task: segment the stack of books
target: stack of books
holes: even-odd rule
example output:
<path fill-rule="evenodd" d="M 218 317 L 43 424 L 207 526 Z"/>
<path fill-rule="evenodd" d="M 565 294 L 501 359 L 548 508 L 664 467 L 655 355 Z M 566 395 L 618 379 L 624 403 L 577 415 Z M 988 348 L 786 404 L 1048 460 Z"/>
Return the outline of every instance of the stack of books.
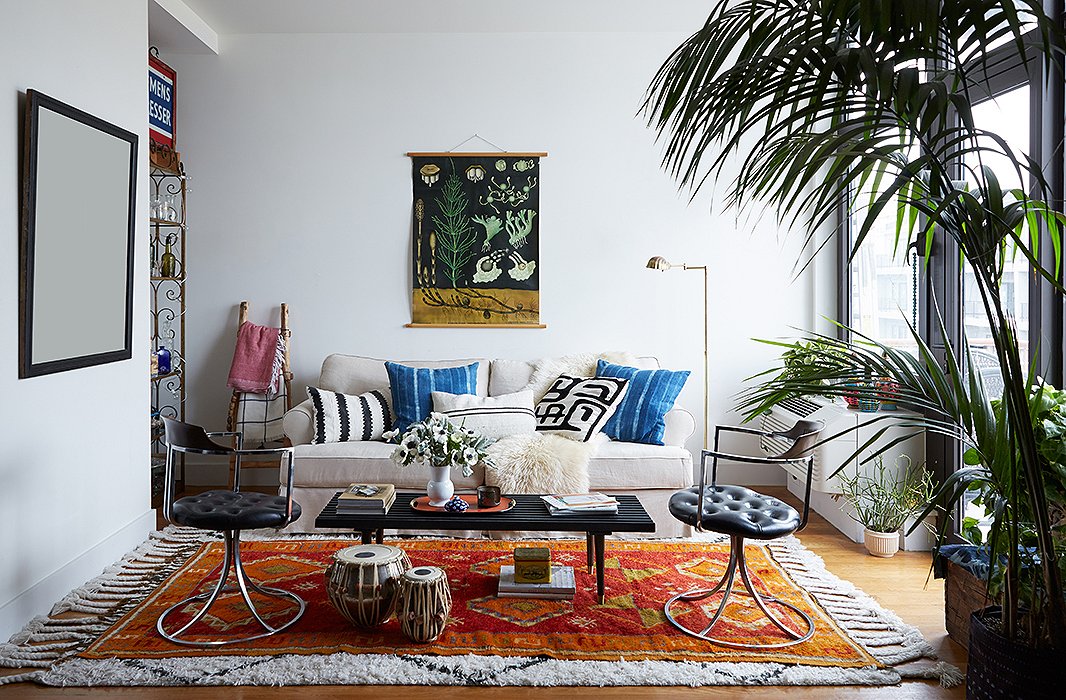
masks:
<path fill-rule="evenodd" d="M 514 566 L 504 565 L 500 569 L 498 597 L 505 598 L 532 598 L 562 600 L 572 600 L 576 591 L 575 579 L 573 567 L 567 566 L 552 566 L 551 581 L 546 583 L 516 583 L 514 576 Z"/>
<path fill-rule="evenodd" d="M 591 493 L 587 494 L 549 495 L 541 496 L 552 516 L 560 516 L 577 515 L 591 513 L 617 513 L 618 503 L 614 497 L 599 493 Z"/>
<path fill-rule="evenodd" d="M 396 500 L 396 492 L 393 484 L 352 484 L 339 495 L 337 503 L 337 514 L 342 515 L 369 514 L 384 515 Z"/>

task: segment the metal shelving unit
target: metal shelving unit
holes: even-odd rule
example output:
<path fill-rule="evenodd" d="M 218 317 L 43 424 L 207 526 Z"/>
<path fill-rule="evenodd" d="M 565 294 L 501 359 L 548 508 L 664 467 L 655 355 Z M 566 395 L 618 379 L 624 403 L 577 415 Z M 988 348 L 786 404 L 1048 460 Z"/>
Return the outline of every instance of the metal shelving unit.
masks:
<path fill-rule="evenodd" d="M 171 352 L 171 369 L 165 373 L 156 373 L 151 376 L 151 458 L 153 503 L 158 502 L 162 491 L 165 451 L 161 416 L 184 420 L 186 399 L 185 323 L 186 311 L 186 209 L 188 181 L 183 164 L 174 152 L 153 145 L 150 166 L 151 192 L 153 204 L 159 203 L 161 197 L 166 209 L 173 208 L 173 215 L 160 216 L 160 212 L 154 210 L 150 222 L 151 271 L 150 275 L 151 295 L 150 321 L 152 353 L 164 346 Z M 182 488 L 184 479 L 184 459 L 179 460 L 178 486 Z M 175 257 L 165 265 L 163 258 L 168 251 Z"/>

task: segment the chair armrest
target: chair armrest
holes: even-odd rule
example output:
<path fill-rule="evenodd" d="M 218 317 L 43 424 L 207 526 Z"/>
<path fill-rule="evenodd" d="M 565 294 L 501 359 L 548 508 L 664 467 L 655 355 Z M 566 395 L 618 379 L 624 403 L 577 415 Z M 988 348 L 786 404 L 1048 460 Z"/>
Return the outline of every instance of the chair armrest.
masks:
<path fill-rule="evenodd" d="M 288 411 L 283 418 L 283 431 L 293 445 L 310 444 L 314 435 L 312 401 L 308 399 Z"/>
<path fill-rule="evenodd" d="M 692 436 L 696 428 L 696 422 L 692 413 L 685 409 L 675 407 L 664 415 L 665 428 L 663 438 L 664 445 L 671 446 L 684 447 L 688 438 Z"/>

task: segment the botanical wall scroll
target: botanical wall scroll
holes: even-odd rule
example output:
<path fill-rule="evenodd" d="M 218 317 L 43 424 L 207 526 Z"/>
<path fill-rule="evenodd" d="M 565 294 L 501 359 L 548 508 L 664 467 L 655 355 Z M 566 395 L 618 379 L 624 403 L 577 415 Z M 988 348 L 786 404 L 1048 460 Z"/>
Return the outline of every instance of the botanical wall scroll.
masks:
<path fill-rule="evenodd" d="M 547 153 L 408 153 L 412 160 L 413 203 L 412 294 L 412 325 L 434 325 L 455 326 L 478 325 L 539 327 L 539 221 L 540 159 Z"/>

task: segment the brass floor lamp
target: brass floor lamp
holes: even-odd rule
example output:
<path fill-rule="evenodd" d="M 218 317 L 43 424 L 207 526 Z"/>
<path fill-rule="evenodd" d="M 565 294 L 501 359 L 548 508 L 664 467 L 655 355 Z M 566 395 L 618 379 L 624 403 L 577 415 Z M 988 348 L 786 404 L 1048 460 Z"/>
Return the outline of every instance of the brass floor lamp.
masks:
<path fill-rule="evenodd" d="M 704 389 L 703 414 L 703 448 L 707 450 L 708 440 L 709 412 L 708 408 L 709 400 L 709 384 L 708 379 L 709 371 L 708 334 L 708 270 L 706 265 L 695 266 L 682 263 L 678 264 L 671 263 L 662 256 L 654 256 L 648 260 L 646 268 L 662 271 L 679 269 L 684 270 L 697 270 L 703 272 L 703 345 L 704 367 L 703 383 Z"/>

